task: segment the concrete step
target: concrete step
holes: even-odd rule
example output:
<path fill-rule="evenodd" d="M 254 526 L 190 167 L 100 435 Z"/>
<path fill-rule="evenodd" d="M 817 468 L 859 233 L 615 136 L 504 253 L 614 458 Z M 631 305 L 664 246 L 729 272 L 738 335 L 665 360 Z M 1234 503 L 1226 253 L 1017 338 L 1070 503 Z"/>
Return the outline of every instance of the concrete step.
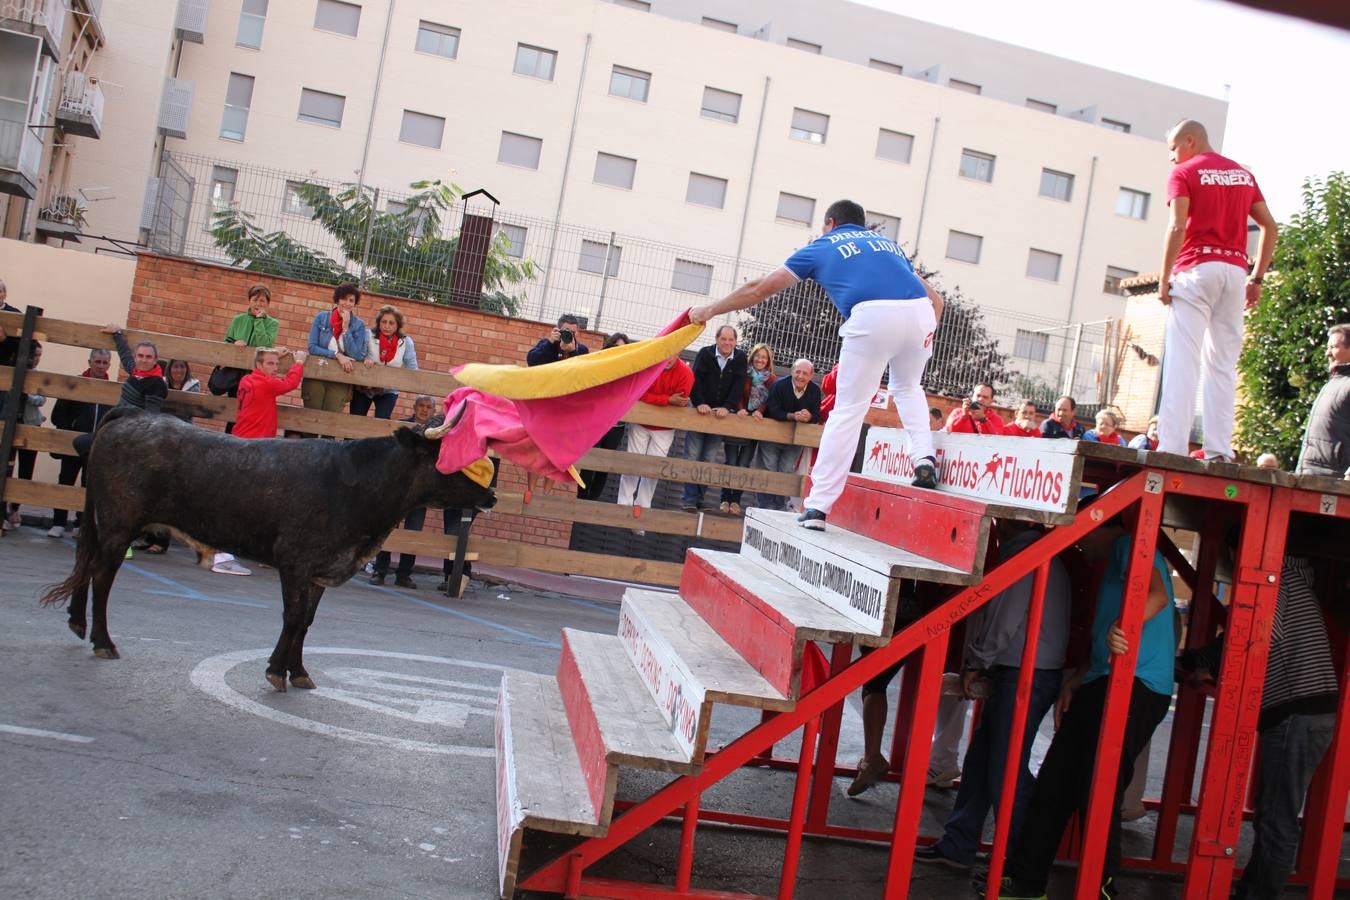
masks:
<path fill-rule="evenodd" d="M 771 684 L 680 597 L 663 592 L 629 588 L 622 603 L 618 634 L 629 656 L 680 746 L 688 752 L 694 764 L 702 764 L 713 703 L 777 710 L 789 710 L 793 703 Z M 680 713 L 686 706 L 695 716 Z"/>
<path fill-rule="evenodd" d="M 755 509 L 747 510 L 742 555 L 853 621 L 860 632 L 888 638 L 893 628 L 901 578 L 908 578 L 941 583 L 966 585 L 979 582 L 980 576 L 840 528 L 812 531 L 797 525 L 795 513 Z"/>
<path fill-rule="evenodd" d="M 798 698 L 804 645 L 809 641 L 880 646 L 889 638 L 868 631 L 848 617 L 773 574 L 750 559 L 736 553 L 696 549 L 688 552 L 678 595 L 778 691 L 788 698 Z"/>
<path fill-rule="evenodd" d="M 499 692 L 495 731 L 499 878 L 503 897 L 510 897 L 514 889 L 523 831 L 528 828 L 559 833 L 592 836 L 603 835 L 610 816 L 609 806 L 602 809 L 594 804 L 572 739 L 557 680 L 551 676 L 507 669 L 503 676 Z"/>

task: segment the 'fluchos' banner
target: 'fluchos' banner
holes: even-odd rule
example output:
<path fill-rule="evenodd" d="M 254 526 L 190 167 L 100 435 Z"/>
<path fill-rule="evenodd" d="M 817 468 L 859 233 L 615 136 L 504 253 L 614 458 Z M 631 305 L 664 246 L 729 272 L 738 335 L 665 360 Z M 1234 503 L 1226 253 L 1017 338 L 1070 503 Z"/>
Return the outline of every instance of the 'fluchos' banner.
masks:
<path fill-rule="evenodd" d="M 1076 441 L 1013 437 L 997 437 L 939 432 L 933 434 L 938 462 L 940 490 L 991 503 L 1055 512 L 1067 512 L 1075 507 L 1077 487 L 1073 483 Z M 862 468 L 863 476 L 909 485 L 913 481 L 914 461 L 911 456 L 909 436 L 904 429 L 874 427 L 869 430 Z"/>

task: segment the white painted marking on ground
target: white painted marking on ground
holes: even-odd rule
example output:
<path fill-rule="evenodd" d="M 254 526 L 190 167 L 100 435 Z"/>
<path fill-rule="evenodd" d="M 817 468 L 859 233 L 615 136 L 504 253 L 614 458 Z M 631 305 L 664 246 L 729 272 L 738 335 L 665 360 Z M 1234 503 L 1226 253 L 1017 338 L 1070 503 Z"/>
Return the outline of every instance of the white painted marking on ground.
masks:
<path fill-rule="evenodd" d="M 230 652 L 203 660 L 192 672 L 191 681 L 196 687 L 224 704 L 278 723 L 323 735 L 360 744 L 385 747 L 396 750 L 484 758 L 494 758 L 494 748 L 400 738 L 357 730 L 308 719 L 267 706 L 245 696 L 229 686 L 225 679 L 227 673 L 240 664 L 267 659 L 271 652 L 270 648 Z M 484 663 L 435 656 L 354 648 L 318 647 L 306 649 L 307 658 L 324 655 L 369 657 L 458 666 L 501 673 L 505 667 Z M 388 672 L 388 678 L 419 679 Z M 312 692 L 295 692 L 301 697 Z"/>
<path fill-rule="evenodd" d="M 68 733 L 37 729 L 5 724 L 0 724 L 0 731 L 19 735 L 52 739 L 65 741 L 73 743 L 88 743 L 93 742 L 95 738 Z"/>

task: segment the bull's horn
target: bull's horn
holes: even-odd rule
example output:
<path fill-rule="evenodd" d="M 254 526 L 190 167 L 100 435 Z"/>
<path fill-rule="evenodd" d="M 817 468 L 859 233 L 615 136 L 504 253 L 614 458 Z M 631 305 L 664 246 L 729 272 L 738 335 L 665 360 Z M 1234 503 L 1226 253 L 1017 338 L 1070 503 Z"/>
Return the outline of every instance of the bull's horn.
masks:
<path fill-rule="evenodd" d="M 459 407 L 452 416 L 447 417 L 442 424 L 425 430 L 423 435 L 429 440 L 439 440 L 452 429 L 457 425 L 467 408 L 467 401 L 464 401 Z"/>

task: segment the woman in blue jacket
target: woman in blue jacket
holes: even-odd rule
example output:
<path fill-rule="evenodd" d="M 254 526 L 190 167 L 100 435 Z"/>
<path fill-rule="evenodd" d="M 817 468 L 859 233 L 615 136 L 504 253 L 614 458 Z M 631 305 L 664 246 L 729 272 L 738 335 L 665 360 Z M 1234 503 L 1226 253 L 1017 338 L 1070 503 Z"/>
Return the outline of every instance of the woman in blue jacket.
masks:
<path fill-rule="evenodd" d="M 336 287 L 333 294 L 334 308 L 316 315 L 310 330 L 308 345 L 309 354 L 318 359 L 317 365 L 324 366 L 332 359 L 346 373 L 352 373 L 355 363 L 361 363 L 368 368 L 375 365 L 368 352 L 369 331 L 365 323 L 353 312 L 361 297 L 360 287 L 353 283 L 343 283 Z M 340 413 L 351 397 L 351 384 L 320 380 L 322 375 L 316 373 L 316 377 L 306 377 L 302 384 L 302 400 L 306 408 Z"/>

